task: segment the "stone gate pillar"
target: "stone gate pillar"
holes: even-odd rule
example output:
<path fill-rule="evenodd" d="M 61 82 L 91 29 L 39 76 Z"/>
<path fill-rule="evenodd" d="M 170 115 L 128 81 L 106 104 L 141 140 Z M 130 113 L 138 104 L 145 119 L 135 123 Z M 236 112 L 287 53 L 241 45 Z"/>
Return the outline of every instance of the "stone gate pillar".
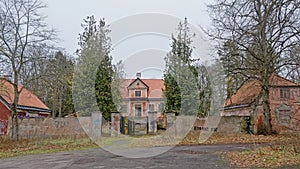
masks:
<path fill-rule="evenodd" d="M 100 112 L 95 112 L 91 114 L 91 123 L 92 121 L 91 127 L 91 131 L 93 139 L 97 139 L 101 137 L 102 131 L 102 113 Z"/>
<path fill-rule="evenodd" d="M 148 133 L 157 133 L 157 112 L 155 111 L 153 112 L 148 112 Z"/>
<path fill-rule="evenodd" d="M 120 135 L 120 122 L 121 118 L 120 116 L 120 112 L 112 112 L 111 115 L 111 136 L 116 136 Z"/>

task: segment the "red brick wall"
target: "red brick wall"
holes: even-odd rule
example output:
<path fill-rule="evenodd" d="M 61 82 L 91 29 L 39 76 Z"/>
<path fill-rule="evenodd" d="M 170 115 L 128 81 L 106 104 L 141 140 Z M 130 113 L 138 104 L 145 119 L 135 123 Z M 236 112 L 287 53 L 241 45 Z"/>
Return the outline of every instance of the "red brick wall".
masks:
<path fill-rule="evenodd" d="M 290 98 L 281 98 L 280 95 L 280 87 L 276 87 L 274 88 L 270 88 L 270 100 L 271 116 L 271 120 L 272 128 L 275 132 L 279 133 L 300 131 L 300 104 L 299 106 L 300 100 L 300 88 L 296 87 L 290 87 Z M 278 116 L 278 109 L 283 105 L 287 106 L 291 108 L 291 114 L 290 114 L 292 117 L 289 123 L 284 123 L 280 122 L 280 120 Z M 261 106 L 260 109 L 260 115 L 257 116 L 259 117 L 263 117 L 263 111 Z M 259 125 L 257 120 L 257 125 Z"/>
<path fill-rule="evenodd" d="M 8 118 L 11 114 L 11 112 L 1 101 L 0 103 L 0 135 L 5 135 L 7 132 Z"/>

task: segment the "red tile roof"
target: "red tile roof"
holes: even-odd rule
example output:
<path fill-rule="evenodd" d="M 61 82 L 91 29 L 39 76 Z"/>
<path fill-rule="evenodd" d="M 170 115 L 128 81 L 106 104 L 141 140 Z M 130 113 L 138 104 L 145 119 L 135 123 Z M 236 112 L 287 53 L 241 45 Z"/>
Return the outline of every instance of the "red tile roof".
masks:
<path fill-rule="evenodd" d="M 142 81 L 149 87 L 148 96 L 148 98 L 163 98 L 163 94 L 162 90 L 164 89 L 164 81 L 161 79 L 139 79 Z M 130 84 L 136 80 L 137 79 L 124 79 L 124 80 L 121 87 L 122 98 L 128 98 L 128 93 L 127 88 Z"/>
<path fill-rule="evenodd" d="M 257 80 L 252 80 L 247 82 L 237 90 L 237 92 L 230 97 L 230 98 L 226 100 L 225 107 L 241 105 L 248 104 L 252 103 L 259 94 L 261 90 L 261 83 Z"/>
<path fill-rule="evenodd" d="M 24 87 L 22 91 L 20 94 L 19 99 L 18 106 L 23 106 L 35 108 L 44 109 L 49 110 L 49 108 L 35 95 L 29 91 L 25 88 Z M 8 104 L 12 104 L 14 99 L 13 84 L 8 81 L 4 79 L 0 79 L 0 95 Z M 19 90 L 23 87 L 20 85 L 18 85 L 18 88 Z"/>
<path fill-rule="evenodd" d="M 228 99 L 227 99 L 225 103 L 225 107 L 229 107 L 234 106 L 251 104 L 256 99 L 260 92 L 262 87 L 260 81 L 256 80 L 251 80 L 247 82 L 237 90 L 237 92 Z M 274 87 L 279 86 L 291 86 L 300 87 L 300 85 L 282 77 L 278 75 L 272 75 L 269 82 L 270 82 L 270 86 Z"/>
<path fill-rule="evenodd" d="M 282 77 L 278 75 L 273 75 L 270 79 L 270 85 L 273 86 L 298 86 L 300 85 L 292 81 Z"/>

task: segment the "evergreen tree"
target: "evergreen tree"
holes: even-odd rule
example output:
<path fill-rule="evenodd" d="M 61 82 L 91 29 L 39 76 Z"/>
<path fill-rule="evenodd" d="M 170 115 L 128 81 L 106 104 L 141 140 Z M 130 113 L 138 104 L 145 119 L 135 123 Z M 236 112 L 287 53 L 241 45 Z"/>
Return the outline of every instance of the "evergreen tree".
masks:
<path fill-rule="evenodd" d="M 74 80 L 76 84 L 74 84 L 73 93 L 79 97 L 74 97 L 76 110 L 80 112 L 80 115 L 89 115 L 94 112 L 98 112 L 99 110 L 103 113 L 103 117 L 108 121 L 110 121 L 110 113 L 117 110 L 116 106 L 114 103 L 114 97 L 118 97 L 112 92 L 112 87 L 114 90 L 118 90 L 113 84 L 117 69 L 115 67 L 112 63 L 112 57 L 110 56 L 111 48 L 111 40 L 109 36 L 110 30 L 104 19 L 100 19 L 99 23 L 95 20 L 94 16 L 88 16 L 84 21 L 82 25 L 84 30 L 82 34 L 80 34 L 79 41 L 80 48 L 77 52 L 79 56 L 77 67 L 75 74 Z"/>
<path fill-rule="evenodd" d="M 164 74 L 164 83 L 165 85 L 164 96 L 166 99 L 165 108 L 165 112 L 175 112 L 177 116 L 180 111 L 181 105 L 181 94 L 180 89 L 175 79 L 171 74 L 172 73 L 168 73 Z"/>
<path fill-rule="evenodd" d="M 196 68 L 198 80 L 197 82 L 199 93 L 200 104 L 199 105 L 198 116 L 201 117 L 205 117 L 209 115 L 209 113 L 211 106 L 212 90 L 211 85 L 210 78 L 208 74 L 208 71 L 205 66 L 201 65 L 197 65 Z"/>
<path fill-rule="evenodd" d="M 112 89 L 112 85 L 114 73 L 114 70 L 111 62 L 112 58 L 110 56 L 106 55 L 105 55 L 98 68 L 96 76 L 95 87 L 97 103 L 100 110 L 103 114 L 103 116 L 107 121 L 111 121 L 111 117 L 110 113 L 113 111 L 117 111 L 116 107 L 113 100 Z"/>
<path fill-rule="evenodd" d="M 120 112 L 121 112 L 122 106 L 122 98 L 120 88 L 121 85 L 122 87 L 122 82 L 125 76 L 124 70 L 124 66 L 122 61 L 120 61 L 113 65 L 113 77 L 111 87 L 113 101 L 115 105 L 115 109 Z"/>
<path fill-rule="evenodd" d="M 54 58 L 48 60 L 43 74 L 48 74 L 47 78 L 43 78 L 40 80 L 43 88 L 45 88 L 40 91 L 42 91 L 41 96 L 49 95 L 44 101 L 52 110 L 52 117 L 61 117 L 75 112 L 72 97 L 72 85 L 74 66 L 73 60 L 69 58 L 64 54 L 60 51 L 55 53 Z"/>
<path fill-rule="evenodd" d="M 80 49 L 77 50 L 78 58 L 77 64 L 75 68 L 74 79 L 73 89 L 74 103 L 75 109 L 79 114 L 81 116 L 87 116 L 94 112 L 98 111 L 97 106 L 95 99 L 95 76 L 97 68 L 97 62 L 101 59 L 101 55 L 98 54 L 98 39 L 96 35 L 97 31 L 96 21 L 93 16 L 89 17 L 89 16 L 83 21 L 85 22 L 81 25 L 83 29 L 83 33 L 79 35 L 79 43 Z"/>
<path fill-rule="evenodd" d="M 199 92 L 197 82 L 197 71 L 192 62 L 196 61 L 191 58 L 192 52 L 192 39 L 195 35 L 190 33 L 190 29 L 188 25 L 187 19 L 185 17 L 184 23 L 180 22 L 177 29 L 178 33 L 176 37 L 172 36 L 171 51 L 167 55 L 165 59 L 166 63 L 166 68 L 164 73 L 164 77 L 165 85 L 164 95 L 166 99 L 165 104 L 165 112 L 171 111 L 181 115 L 197 115 L 199 107 Z"/>

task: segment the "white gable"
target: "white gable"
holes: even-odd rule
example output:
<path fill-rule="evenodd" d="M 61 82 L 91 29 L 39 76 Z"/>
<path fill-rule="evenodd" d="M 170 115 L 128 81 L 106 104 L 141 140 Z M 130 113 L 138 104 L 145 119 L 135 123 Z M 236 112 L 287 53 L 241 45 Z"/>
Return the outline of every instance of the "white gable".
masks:
<path fill-rule="evenodd" d="M 148 86 L 141 80 L 140 79 L 136 79 L 135 81 L 128 86 L 128 89 L 148 89 Z"/>

